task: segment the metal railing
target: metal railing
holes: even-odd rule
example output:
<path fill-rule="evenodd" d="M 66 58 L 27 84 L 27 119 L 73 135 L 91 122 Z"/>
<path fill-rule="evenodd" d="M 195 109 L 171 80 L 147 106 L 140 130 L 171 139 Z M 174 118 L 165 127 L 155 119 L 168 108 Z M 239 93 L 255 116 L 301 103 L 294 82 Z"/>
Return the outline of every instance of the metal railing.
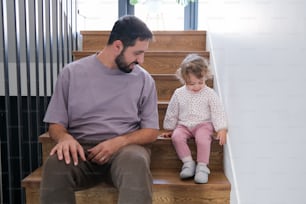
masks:
<path fill-rule="evenodd" d="M 72 60 L 72 51 L 78 49 L 77 41 L 76 14 L 76 0 L 0 0 L 0 103 L 0 128 L 1 150 L 1 183 L 0 194 L 2 203 L 24 203 L 25 199 L 24 190 L 21 186 L 21 180 L 42 164 L 41 146 L 38 141 L 39 135 L 46 131 L 46 126 L 42 121 L 44 114 L 53 91 L 54 82 L 56 81 L 56 77 L 60 70 L 64 65 Z"/>

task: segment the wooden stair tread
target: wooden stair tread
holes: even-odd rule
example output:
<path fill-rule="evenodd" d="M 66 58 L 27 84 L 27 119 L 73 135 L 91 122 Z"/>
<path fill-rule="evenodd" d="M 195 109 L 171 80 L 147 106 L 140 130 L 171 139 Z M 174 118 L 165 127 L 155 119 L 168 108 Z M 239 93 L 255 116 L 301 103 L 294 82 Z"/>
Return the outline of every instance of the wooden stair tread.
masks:
<path fill-rule="evenodd" d="M 171 141 L 171 138 L 166 138 L 159 136 L 152 146 L 151 165 L 151 169 L 180 169 L 182 164 L 178 158 L 174 148 Z M 212 171 L 223 171 L 223 147 L 219 145 L 217 140 L 213 139 L 211 146 L 211 151 L 209 167 Z M 49 153 L 55 144 L 49 136 L 47 132 L 39 137 L 39 141 L 43 144 L 43 162 L 48 158 Z M 194 158 L 196 157 L 196 146 L 194 140 L 189 140 L 188 142 Z M 160 136 L 164 130 L 160 130 Z M 212 136 L 215 137 L 215 134 Z"/>
<path fill-rule="evenodd" d="M 191 51 L 185 50 L 187 51 L 173 50 L 147 50 L 145 53 L 146 57 L 148 55 L 181 55 L 185 56 L 187 54 L 193 52 L 191 53 L 196 53 L 200 55 L 207 56 L 208 58 L 209 52 L 204 50 L 195 51 Z M 100 51 L 102 48 L 94 50 L 87 50 L 73 51 L 73 54 L 84 55 L 90 55 Z"/>
<path fill-rule="evenodd" d="M 193 34 L 196 35 L 204 36 L 206 35 L 206 31 L 204 29 L 203 31 L 199 30 L 193 31 L 195 30 L 178 30 L 180 31 L 172 30 L 174 31 L 170 30 L 165 31 L 167 30 L 163 31 L 152 31 L 154 35 L 167 35 L 165 36 L 172 35 L 178 35 L 182 36 L 185 35 L 189 36 Z M 97 35 L 101 36 L 102 35 L 107 35 L 107 37 L 110 33 L 110 31 L 108 30 L 83 30 L 79 32 L 82 34 L 80 35 Z"/>
<path fill-rule="evenodd" d="M 145 52 L 145 59 L 149 58 L 150 57 L 158 56 L 167 57 L 171 57 L 175 56 L 176 57 L 180 57 L 180 60 L 184 58 L 187 54 L 192 53 L 193 53 L 209 58 L 209 56 L 210 52 L 208 51 L 203 50 L 197 51 L 191 51 L 185 50 L 187 51 L 169 50 L 149 50 Z M 75 58 L 79 58 L 91 55 L 96 53 L 100 51 L 102 48 L 94 50 L 93 50 L 73 51 L 73 55 L 77 57 Z"/>
<path fill-rule="evenodd" d="M 27 188 L 38 188 L 40 184 L 41 180 L 42 167 L 40 167 L 38 168 L 30 174 L 23 179 L 21 183 L 21 186 Z"/>
<path fill-rule="evenodd" d="M 220 171 L 212 172 L 209 177 L 209 180 L 207 184 L 195 184 L 193 179 L 181 181 L 179 177 L 179 170 L 152 170 L 153 178 L 153 183 L 152 187 L 153 191 L 153 204 L 184 204 L 188 203 L 197 204 L 225 204 L 230 202 L 230 192 L 231 186 L 224 174 Z M 102 183 L 96 186 L 76 192 L 76 199 L 78 204 L 87 204 L 89 199 L 91 204 L 96 204 L 103 203 L 116 204 L 118 200 L 118 190 L 110 184 Z M 22 187 L 26 188 L 27 204 L 39 204 L 39 190 L 41 179 L 41 167 L 40 167 L 22 181 Z"/>
<path fill-rule="evenodd" d="M 140 65 L 144 68 L 151 74 L 169 74 L 173 73 L 174 74 L 181 63 L 186 56 L 191 53 L 196 53 L 200 55 L 209 59 L 210 55 L 208 51 L 182 51 L 172 50 L 162 51 L 164 50 L 158 51 L 152 51 L 148 50 L 145 54 L 145 58 L 143 63 Z M 74 51 L 73 54 L 73 59 L 76 60 L 89 56 L 97 52 L 97 50 L 94 50 L 90 51 Z"/>
<path fill-rule="evenodd" d="M 190 30 L 188 31 L 153 31 L 154 38 L 152 42 L 150 43 L 149 50 L 183 50 L 200 51 L 206 49 L 206 31 L 198 31 Z M 111 31 L 81 31 L 83 50 L 91 50 L 102 49 L 105 45 L 108 40 L 109 35 Z"/>
<path fill-rule="evenodd" d="M 161 169 L 153 169 L 152 172 L 152 176 L 153 174 L 154 182 L 153 180 L 154 185 L 170 185 L 181 186 L 185 186 L 185 187 L 198 185 L 199 184 L 195 184 L 193 179 L 183 180 L 182 181 L 179 177 L 179 170 L 175 169 L 167 169 L 169 170 Z M 219 188 L 221 184 L 222 185 L 222 189 L 230 187 L 229 183 L 223 172 L 219 171 L 215 172 L 211 172 L 208 183 L 204 185 L 200 185 L 203 189 L 206 188 L 210 188 L 208 189 L 215 188 Z"/>
<path fill-rule="evenodd" d="M 48 132 L 46 132 L 42 134 L 39 137 L 39 142 L 45 144 L 45 143 L 49 143 L 53 141 L 52 140 L 49 135 Z M 159 135 L 158 140 L 170 140 L 169 138 L 165 138 L 160 136 Z M 166 104 L 166 105 L 170 102 L 166 101 L 161 101 L 158 103 L 162 104 Z M 165 131 L 163 130 L 158 131 L 160 132 L 160 135 Z"/>
<path fill-rule="evenodd" d="M 184 188 L 193 186 L 194 187 L 196 186 L 204 190 L 205 189 L 223 190 L 230 189 L 230 184 L 228 180 L 225 176 L 223 172 L 219 171 L 215 172 L 211 172 L 208 183 L 204 185 L 196 184 L 194 183 L 193 179 L 183 180 L 179 179 L 179 170 L 175 169 L 152 169 L 153 181 L 153 188 L 157 188 L 163 186 L 174 186 L 177 188 L 181 187 Z M 39 188 L 41 180 L 42 168 L 43 167 L 39 167 L 33 172 L 22 180 L 22 187 L 29 188 Z M 92 188 L 114 188 L 111 184 L 102 183 L 96 186 Z"/>

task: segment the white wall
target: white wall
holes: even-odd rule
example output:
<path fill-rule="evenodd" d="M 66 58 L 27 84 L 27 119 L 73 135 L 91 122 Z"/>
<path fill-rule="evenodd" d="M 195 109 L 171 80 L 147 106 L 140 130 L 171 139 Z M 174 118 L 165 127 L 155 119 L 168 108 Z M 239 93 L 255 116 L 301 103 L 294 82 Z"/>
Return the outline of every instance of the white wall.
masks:
<path fill-rule="evenodd" d="M 229 144 L 225 149 L 225 158 L 226 172 L 232 183 L 231 204 L 306 204 L 306 89 L 306 0 L 245 0 L 235 1 L 211 0 L 206 2 L 205 9 L 201 10 L 206 16 L 205 22 L 209 34 L 210 46 L 222 93 L 222 97 L 228 113 L 230 126 L 229 137 Z M 230 166 L 231 158 L 234 166 Z"/>

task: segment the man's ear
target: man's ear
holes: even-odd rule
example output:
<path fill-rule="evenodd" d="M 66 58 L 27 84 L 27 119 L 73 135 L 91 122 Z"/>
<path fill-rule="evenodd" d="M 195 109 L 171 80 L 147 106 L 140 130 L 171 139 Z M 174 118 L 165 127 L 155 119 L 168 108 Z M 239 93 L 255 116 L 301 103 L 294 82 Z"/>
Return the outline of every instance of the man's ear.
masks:
<path fill-rule="evenodd" d="M 123 50 L 123 44 L 120 40 L 116 40 L 113 42 L 113 46 L 116 51 L 118 54 L 122 52 L 121 51 Z"/>

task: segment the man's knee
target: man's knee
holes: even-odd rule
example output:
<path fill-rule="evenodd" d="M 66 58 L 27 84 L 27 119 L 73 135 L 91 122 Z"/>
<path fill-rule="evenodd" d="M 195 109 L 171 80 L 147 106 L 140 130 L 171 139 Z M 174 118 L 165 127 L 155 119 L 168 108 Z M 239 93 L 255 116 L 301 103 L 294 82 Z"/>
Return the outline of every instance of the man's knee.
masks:
<path fill-rule="evenodd" d="M 131 145 L 126 148 L 122 149 L 115 159 L 112 165 L 112 178 L 115 185 L 119 190 L 119 199 L 118 203 L 152 203 L 152 176 L 150 170 L 150 151 L 144 147 L 137 145 Z"/>
<path fill-rule="evenodd" d="M 48 158 L 44 164 L 44 166 L 42 178 L 42 182 L 40 188 L 40 202 L 44 204 L 51 203 L 73 203 L 75 202 L 73 186 L 74 182 L 71 176 L 70 165 L 65 164 L 65 162 L 58 160 L 57 155 L 53 155 Z"/>
<path fill-rule="evenodd" d="M 62 160 L 58 160 L 57 155 L 51 155 L 46 161 L 43 168 L 42 181 L 42 187 L 50 187 L 57 188 L 66 186 L 73 187 L 75 184 L 73 177 L 73 168 L 74 168 L 72 164 L 68 164 L 68 165 Z"/>
<path fill-rule="evenodd" d="M 138 145 L 129 145 L 120 151 L 120 152 L 117 156 L 119 160 L 123 163 L 123 165 L 131 166 L 138 165 L 138 164 L 141 165 L 145 164 L 148 165 L 150 164 L 150 154 L 149 150 L 142 146 Z"/>
<path fill-rule="evenodd" d="M 121 150 L 117 156 L 115 158 L 112 164 L 112 169 L 111 171 L 113 179 L 115 179 L 115 183 L 119 182 L 120 183 L 124 182 L 123 181 L 123 180 L 128 181 L 135 180 L 133 181 L 140 180 L 146 180 L 142 182 L 146 182 L 149 179 L 151 179 L 150 166 L 150 152 L 145 148 L 141 146 L 137 145 L 131 145 Z"/>
<path fill-rule="evenodd" d="M 57 156 L 58 155 L 52 155 L 48 157 L 44 165 L 44 172 L 48 173 L 59 174 L 60 171 L 61 175 L 65 174 L 65 172 L 69 172 L 73 166 L 72 164 L 66 164 L 64 160 L 59 160 Z"/>

